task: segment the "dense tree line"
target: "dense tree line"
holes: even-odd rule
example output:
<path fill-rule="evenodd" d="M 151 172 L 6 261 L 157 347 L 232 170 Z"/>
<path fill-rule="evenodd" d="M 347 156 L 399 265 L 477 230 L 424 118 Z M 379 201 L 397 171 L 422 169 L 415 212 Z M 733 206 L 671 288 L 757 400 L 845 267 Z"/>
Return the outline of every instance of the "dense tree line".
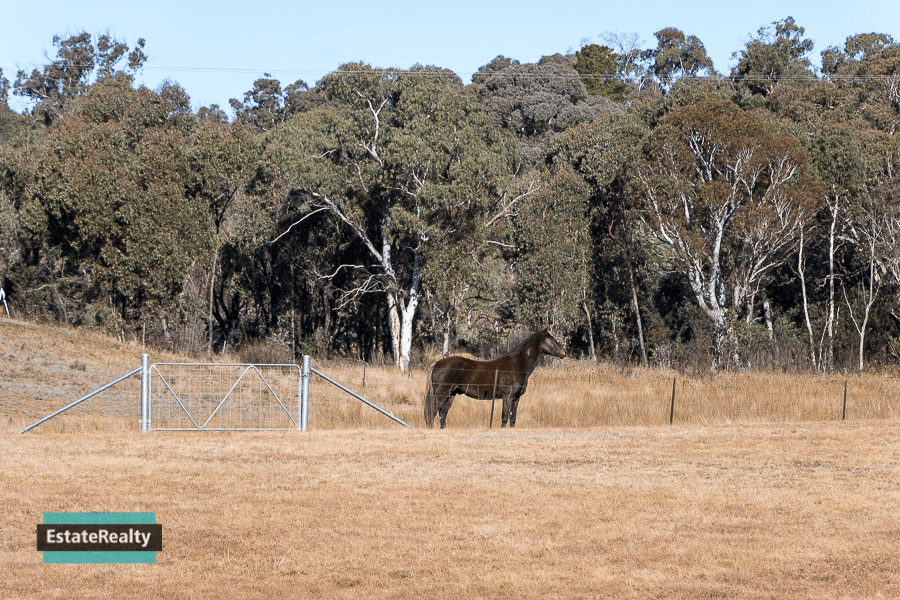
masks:
<path fill-rule="evenodd" d="M 640 48 L 633 36 L 616 34 L 567 56 L 553 55 L 529 65 L 500 55 L 480 69 L 469 84 L 442 68 L 379 69 L 363 63 L 344 64 L 312 86 L 300 81 L 286 86 L 266 74 L 240 99 L 231 99 L 234 120 L 215 104 L 192 112 L 187 91 L 170 81 L 153 91 L 134 82 L 146 59 L 144 39 L 134 45 L 87 33 L 53 41 L 57 56 L 44 68 L 0 78 L 0 283 L 12 310 L 29 317 L 100 328 L 194 354 L 246 347 L 265 340 L 293 352 L 391 361 L 404 371 L 424 350 L 492 352 L 536 326 L 550 324 L 581 356 L 684 368 L 781 368 L 827 370 L 897 364 L 900 348 L 900 44 L 885 34 L 851 35 L 843 47 L 826 48 L 818 73 L 811 66 L 813 45 L 793 18 L 764 27 L 736 54 L 732 73 L 718 74 L 699 39 L 671 27 L 656 32 L 656 47 Z M 6 105 L 10 92 L 31 102 L 28 114 L 15 114 Z"/>

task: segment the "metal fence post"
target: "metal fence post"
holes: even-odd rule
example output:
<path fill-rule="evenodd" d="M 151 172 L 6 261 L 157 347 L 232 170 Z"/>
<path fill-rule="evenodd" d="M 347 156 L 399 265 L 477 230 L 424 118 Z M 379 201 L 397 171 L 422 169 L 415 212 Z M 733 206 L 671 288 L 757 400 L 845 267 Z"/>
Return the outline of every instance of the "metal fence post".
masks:
<path fill-rule="evenodd" d="M 677 376 L 673 378 L 673 384 L 671 401 L 670 416 L 670 425 L 673 425 L 674 415 L 675 400 L 676 392 L 676 386 Z"/>
<path fill-rule="evenodd" d="M 846 420 L 847 395 L 847 380 L 845 380 L 843 399 L 842 416 L 842 420 Z"/>
<path fill-rule="evenodd" d="M 495 369 L 495 375 L 492 396 L 491 412 L 490 419 L 489 428 L 492 428 L 492 424 L 493 420 L 496 395 L 496 389 L 498 374 L 498 370 Z"/>
<path fill-rule="evenodd" d="M 309 392 L 310 370 L 310 358 L 307 354 L 302 356 L 302 364 L 300 388 L 300 402 L 299 431 L 308 431 L 308 404 Z"/>
<path fill-rule="evenodd" d="M 141 355 L 141 415 L 140 424 L 142 433 L 150 432 L 150 379 L 149 358 L 147 353 Z"/>

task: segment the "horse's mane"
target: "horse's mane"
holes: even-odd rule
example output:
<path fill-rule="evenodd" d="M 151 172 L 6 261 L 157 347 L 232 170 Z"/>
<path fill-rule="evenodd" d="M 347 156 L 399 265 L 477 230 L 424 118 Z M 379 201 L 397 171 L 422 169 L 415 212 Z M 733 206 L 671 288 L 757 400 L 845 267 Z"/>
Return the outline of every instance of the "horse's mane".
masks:
<path fill-rule="evenodd" d="M 545 331 L 544 329 L 541 329 L 536 332 L 528 336 L 518 343 L 513 349 L 505 354 L 514 354 L 518 352 L 534 339 Z"/>

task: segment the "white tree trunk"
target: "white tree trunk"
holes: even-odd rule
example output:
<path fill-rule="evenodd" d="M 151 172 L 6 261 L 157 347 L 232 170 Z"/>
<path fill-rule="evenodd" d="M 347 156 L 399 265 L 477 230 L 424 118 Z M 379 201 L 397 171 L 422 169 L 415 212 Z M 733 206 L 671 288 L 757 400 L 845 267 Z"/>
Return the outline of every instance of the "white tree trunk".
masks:
<path fill-rule="evenodd" d="M 829 270 L 828 283 L 829 291 L 827 305 L 827 318 L 825 331 L 827 335 L 827 345 L 824 351 L 820 350 L 820 361 L 823 371 L 830 369 L 833 365 L 833 348 L 835 313 L 835 282 L 834 267 L 836 224 L 837 226 L 839 209 L 838 202 L 839 201 L 836 197 L 835 204 L 831 207 L 832 219 L 829 235 Z"/>
<path fill-rule="evenodd" d="M 418 303 L 418 294 L 410 299 L 402 313 L 400 337 L 400 349 L 399 366 L 402 372 L 407 372 L 409 368 L 411 347 L 414 319 Z"/>
<path fill-rule="evenodd" d="M 388 288 L 386 295 L 388 314 L 389 326 L 391 338 L 392 354 L 395 366 L 400 366 L 400 344 L 401 326 L 400 311 L 395 291 Z"/>
<path fill-rule="evenodd" d="M 813 330 L 809 314 L 809 309 L 805 278 L 805 264 L 803 259 L 804 239 L 803 231 L 801 229 L 798 257 L 798 272 L 800 280 L 802 293 L 804 317 L 809 339 L 809 347 L 811 364 L 814 372 L 818 371 L 818 365 L 816 357 L 816 353 Z"/>
<path fill-rule="evenodd" d="M 628 268 L 629 280 L 632 293 L 632 298 L 635 315 L 642 361 L 642 367 L 648 367 L 648 357 L 644 337 L 642 321 L 639 304 L 631 261 L 629 260 Z"/>
<path fill-rule="evenodd" d="M 420 274 L 418 254 L 415 255 L 412 279 L 407 301 L 405 305 L 400 295 L 399 285 L 392 272 L 386 293 L 393 355 L 395 365 L 403 372 L 407 372 L 409 368 L 412 336 L 414 321 L 420 298 Z M 382 256 L 390 257 L 389 247 L 386 242 Z"/>
<path fill-rule="evenodd" d="M 866 242 L 869 261 L 869 280 L 864 299 L 863 315 L 860 322 L 855 318 L 853 308 L 844 289 L 844 295 L 849 311 L 849 315 L 858 333 L 859 339 L 858 368 L 861 373 L 864 368 L 864 355 L 865 339 L 870 313 L 881 287 L 881 279 L 876 272 L 876 263 L 878 258 L 876 254 L 877 243 L 879 238 L 878 228 L 880 224 L 877 220 L 877 216 L 869 214 L 869 218 L 871 229 L 868 233 Z"/>

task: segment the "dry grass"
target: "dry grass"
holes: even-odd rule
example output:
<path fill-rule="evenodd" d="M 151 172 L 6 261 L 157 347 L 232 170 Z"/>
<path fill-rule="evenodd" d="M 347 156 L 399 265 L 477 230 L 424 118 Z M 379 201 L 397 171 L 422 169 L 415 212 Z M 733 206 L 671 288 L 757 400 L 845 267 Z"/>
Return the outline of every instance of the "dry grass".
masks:
<path fill-rule="evenodd" d="M 633 425 L 658 425 L 670 423 L 703 424 L 746 422 L 787 422 L 840 420 L 844 415 L 844 385 L 848 389 L 846 415 L 848 419 L 888 419 L 900 417 L 900 379 L 891 374 L 833 375 L 786 375 L 778 373 L 717 374 L 713 377 L 686 377 L 667 370 L 637 368 L 624 371 L 609 365 L 554 360 L 544 367 L 539 367 L 529 380 L 528 390 L 520 402 L 517 424 L 521 426 L 567 428 Z M 423 426 L 422 403 L 428 375 L 426 371 L 414 371 L 404 377 L 391 368 L 336 363 L 319 369 L 411 424 Z M 323 380 L 314 376 L 311 386 L 310 426 L 328 429 L 347 427 L 376 427 L 385 425 L 385 418 L 355 401 Z M 448 417 L 448 428 L 486 428 L 490 422 L 491 402 L 457 395 Z M 501 404 L 498 400 L 494 408 L 495 427 L 500 423 Z M 675 386 L 675 407 L 672 415 L 673 382 Z"/>
<path fill-rule="evenodd" d="M 4 516 L 0 536 L 0 598 L 192 597 L 405 598 L 897 598 L 900 594 L 897 549 L 900 545 L 900 433 L 895 422 L 870 422 L 599 428 L 579 431 L 524 428 L 511 431 L 416 431 L 392 429 L 265 433 L 138 433 L 127 431 L 60 433 L 39 429 L 24 435 L 0 433 L 0 452 L 5 462 L 0 488 Z M 44 511 L 94 511 L 153 511 L 164 528 L 164 548 L 154 565 L 44 565 L 34 546 L 34 530 Z"/>
<path fill-rule="evenodd" d="M 852 420 L 900 418 L 900 379 L 893 373 L 868 373 L 860 375 L 786 375 L 778 373 L 726 373 L 703 377 L 687 377 L 659 369 L 620 369 L 607 365 L 552 359 L 534 373 L 520 404 L 517 425 L 529 427 L 581 428 L 608 426 L 668 424 L 671 415 L 675 424 L 709 424 L 751 422 L 792 422 L 841 420 L 844 415 L 844 388 L 847 384 L 846 418 Z M 143 348 L 133 343 L 122 343 L 98 333 L 0 319 L 0 418 L 6 418 L 9 430 L 17 430 L 139 366 Z M 392 368 L 343 363 L 315 363 L 315 367 L 408 423 L 423 427 L 422 404 L 428 373 L 418 369 L 404 376 Z M 62 431 L 94 426 L 101 427 L 137 426 L 139 410 L 139 381 L 135 376 L 44 425 Z M 309 424 L 313 429 L 374 428 L 392 426 L 389 420 L 315 375 L 311 383 Z M 447 422 L 451 428 L 483 429 L 489 426 L 492 402 L 457 396 Z M 152 362 L 196 362 L 184 357 L 152 351 Z M 236 357 L 216 356 L 211 361 L 234 362 Z M 498 401 L 493 416 L 499 424 L 501 407 Z M 675 384 L 675 407 L 672 415 L 673 380 Z M 105 417 L 120 417 L 113 425 Z"/>
<path fill-rule="evenodd" d="M 121 343 L 101 333 L 68 327 L 49 326 L 0 318 L 0 415 L 20 427 L 60 408 L 140 366 L 140 354 L 147 351 L 135 343 Z M 77 423 L 98 415 L 136 418 L 139 414 L 139 379 L 134 377 L 75 408 L 61 418 L 73 422 L 65 427 L 79 427 Z M 155 352 L 154 360 L 175 360 L 175 355 Z"/>
<path fill-rule="evenodd" d="M 4 465 L 0 475 L 0 598 L 296 597 L 301 598 L 900 598 L 900 435 L 895 378 L 883 375 L 849 378 L 849 421 L 839 422 L 844 378 L 731 375 L 676 381 L 675 426 L 668 426 L 673 372 L 572 368 L 567 361 L 538 370 L 521 405 L 517 430 L 487 430 L 490 402 L 458 399 L 449 416 L 450 430 L 404 430 L 318 379 L 312 382 L 310 432 L 137 433 L 137 387 L 82 405 L 22 436 L 13 433 L 25 423 L 138 366 L 141 348 L 85 332 L 0 321 L 0 450 Z M 44 511 L 153 511 L 164 528 L 164 548 L 154 565 L 44 565 L 33 535 Z M 425 373 L 400 378 L 390 369 L 366 368 L 364 385 L 362 366 L 327 365 L 322 370 L 419 427 Z"/>

